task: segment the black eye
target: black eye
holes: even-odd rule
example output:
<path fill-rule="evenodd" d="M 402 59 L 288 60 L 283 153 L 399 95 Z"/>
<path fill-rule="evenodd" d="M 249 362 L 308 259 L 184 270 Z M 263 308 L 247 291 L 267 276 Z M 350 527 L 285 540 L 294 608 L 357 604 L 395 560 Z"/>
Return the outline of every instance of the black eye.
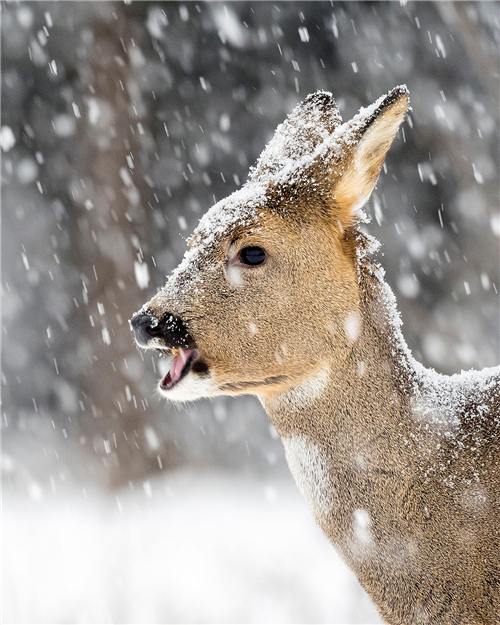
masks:
<path fill-rule="evenodd" d="M 265 250 L 259 247 L 247 247 L 242 249 L 239 255 L 240 262 L 245 265 L 254 266 L 262 264 L 266 258 L 266 254 Z"/>

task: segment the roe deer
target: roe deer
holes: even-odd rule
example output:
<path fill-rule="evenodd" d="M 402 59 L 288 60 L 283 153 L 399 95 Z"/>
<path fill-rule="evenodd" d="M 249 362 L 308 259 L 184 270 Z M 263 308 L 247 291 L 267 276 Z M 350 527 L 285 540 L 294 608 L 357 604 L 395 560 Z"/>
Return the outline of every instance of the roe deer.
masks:
<path fill-rule="evenodd" d="M 161 392 L 169 399 L 182 401 L 225 394 L 254 394 L 260 399 L 280 436 L 291 471 L 321 528 L 357 576 L 388 624 L 500 624 L 500 367 L 445 377 L 415 362 L 403 338 L 394 297 L 384 278 L 384 270 L 369 257 L 377 243 L 360 230 L 361 208 L 373 190 L 387 152 L 409 106 L 408 90 L 399 86 L 344 124 L 331 94 L 321 91 L 307 97 L 277 129 L 252 171 L 247 184 L 211 208 L 197 226 L 184 259 L 163 288 L 131 320 L 139 346 L 173 354 L 169 372 L 160 383 Z"/>

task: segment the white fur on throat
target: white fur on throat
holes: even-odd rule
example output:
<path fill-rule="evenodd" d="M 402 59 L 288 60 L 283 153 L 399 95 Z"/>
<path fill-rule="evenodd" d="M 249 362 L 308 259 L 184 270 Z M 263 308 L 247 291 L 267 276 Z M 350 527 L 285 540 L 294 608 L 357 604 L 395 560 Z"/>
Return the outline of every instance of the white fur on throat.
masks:
<path fill-rule="evenodd" d="M 223 394 L 213 382 L 212 376 L 201 378 L 193 373 L 189 373 L 183 379 L 170 390 L 164 390 L 160 388 L 160 391 L 163 396 L 172 401 L 176 401 L 180 402 L 196 400 L 205 397 L 212 397 Z"/>
<path fill-rule="evenodd" d="M 282 438 L 286 457 L 290 470 L 299 489 L 316 517 L 328 515 L 333 506 L 333 484 L 328 474 L 325 456 L 320 450 L 318 446 L 307 438 L 303 436 L 294 435 L 290 437 Z"/>
<path fill-rule="evenodd" d="M 276 401 L 280 402 L 284 400 L 293 408 L 302 408 L 313 404 L 324 392 L 327 386 L 329 378 L 329 369 L 325 368 L 320 370 L 317 374 L 308 378 L 300 384 L 276 396 Z"/>

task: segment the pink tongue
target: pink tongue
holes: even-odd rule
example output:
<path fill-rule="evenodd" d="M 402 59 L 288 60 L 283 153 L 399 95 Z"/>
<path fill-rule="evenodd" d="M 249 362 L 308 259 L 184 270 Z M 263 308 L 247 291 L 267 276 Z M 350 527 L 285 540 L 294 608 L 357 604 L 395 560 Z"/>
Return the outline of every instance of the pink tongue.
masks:
<path fill-rule="evenodd" d="M 179 355 L 175 356 L 171 364 L 170 369 L 170 377 L 172 382 L 176 382 L 181 376 L 182 371 L 193 350 L 179 348 Z"/>

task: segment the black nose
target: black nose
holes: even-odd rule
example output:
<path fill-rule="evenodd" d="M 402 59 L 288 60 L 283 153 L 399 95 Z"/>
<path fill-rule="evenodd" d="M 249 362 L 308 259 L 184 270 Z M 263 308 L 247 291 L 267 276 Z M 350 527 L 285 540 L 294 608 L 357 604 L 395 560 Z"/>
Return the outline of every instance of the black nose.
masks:
<path fill-rule="evenodd" d="M 134 331 L 136 340 L 140 345 L 145 346 L 154 338 L 166 347 L 173 348 L 183 347 L 186 348 L 194 348 L 195 344 L 188 331 L 184 323 L 180 318 L 167 313 L 161 320 L 150 314 L 139 313 L 130 320 L 131 329 Z"/>
<path fill-rule="evenodd" d="M 131 319 L 130 324 L 135 334 L 136 339 L 139 344 L 146 345 L 152 338 L 157 337 L 160 324 L 157 318 L 147 314 L 137 314 Z"/>

